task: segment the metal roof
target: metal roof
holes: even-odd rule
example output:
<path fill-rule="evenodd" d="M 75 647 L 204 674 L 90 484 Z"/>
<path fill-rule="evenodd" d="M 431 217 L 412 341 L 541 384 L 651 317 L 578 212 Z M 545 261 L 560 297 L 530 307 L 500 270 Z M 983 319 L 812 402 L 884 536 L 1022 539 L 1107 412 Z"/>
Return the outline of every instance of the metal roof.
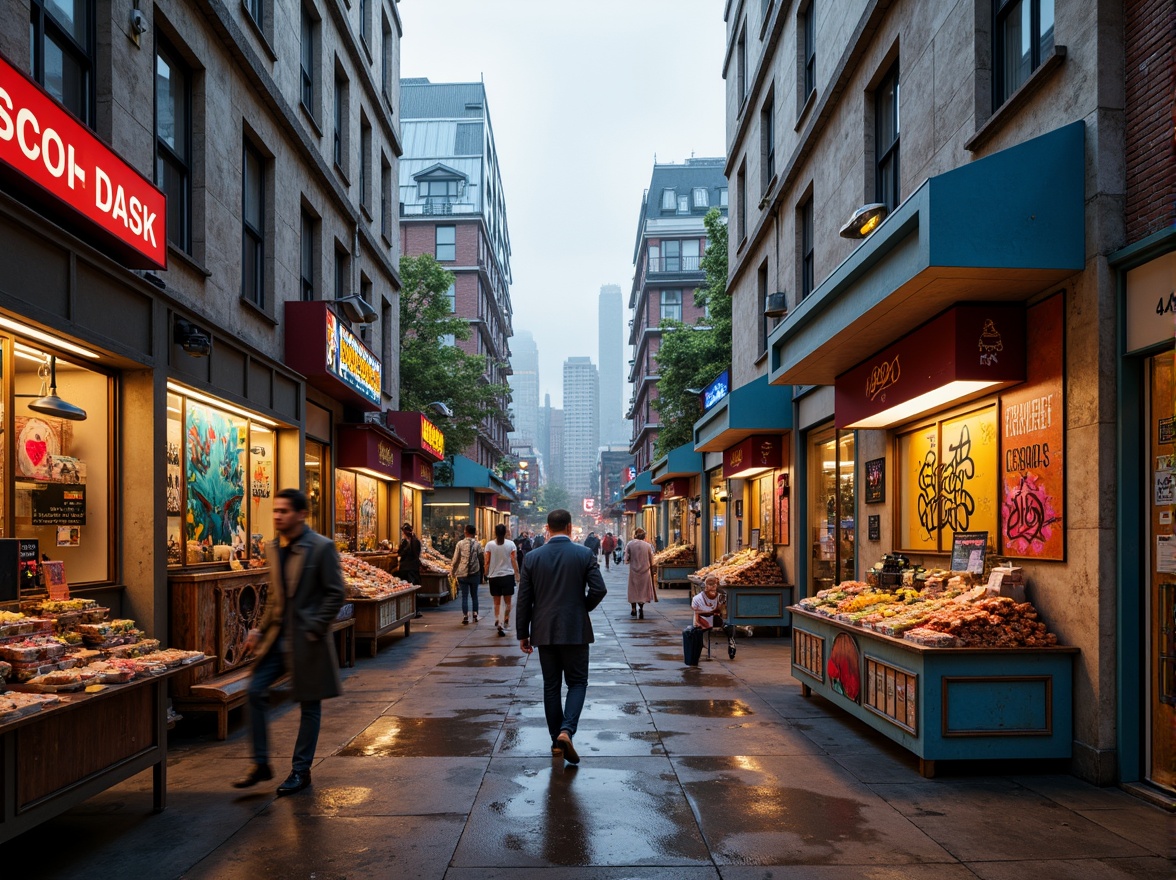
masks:
<path fill-rule="evenodd" d="M 401 80 L 401 119 L 456 119 L 460 118 L 479 119 L 486 115 L 485 103 L 486 99 L 484 86 L 481 82 L 469 83 L 432 83 L 426 78 L 410 78 Z"/>

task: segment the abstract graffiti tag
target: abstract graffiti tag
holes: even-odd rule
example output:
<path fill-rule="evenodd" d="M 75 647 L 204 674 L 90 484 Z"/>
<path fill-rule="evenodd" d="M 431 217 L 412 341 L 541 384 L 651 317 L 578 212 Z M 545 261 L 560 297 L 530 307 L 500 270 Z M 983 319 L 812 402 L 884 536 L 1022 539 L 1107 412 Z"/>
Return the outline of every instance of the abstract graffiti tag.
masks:
<path fill-rule="evenodd" d="M 1018 551 L 1038 551 L 1051 539 L 1054 525 L 1060 522 L 1061 518 L 1041 479 L 1036 473 L 1022 473 L 1014 488 L 1006 484 L 1002 512 L 1006 544 Z"/>
<path fill-rule="evenodd" d="M 954 531 L 967 531 L 976 509 L 975 499 L 969 490 L 969 485 L 975 477 L 975 463 L 971 456 L 971 440 L 970 431 L 967 424 L 962 424 L 958 442 L 948 445 L 950 459 L 942 466 L 940 480 L 941 525 Z"/>
<path fill-rule="evenodd" d="M 927 453 L 919 468 L 918 479 L 917 514 L 923 540 L 930 540 L 935 537 L 939 527 L 938 508 L 936 486 L 937 458 L 935 450 L 931 449 Z"/>

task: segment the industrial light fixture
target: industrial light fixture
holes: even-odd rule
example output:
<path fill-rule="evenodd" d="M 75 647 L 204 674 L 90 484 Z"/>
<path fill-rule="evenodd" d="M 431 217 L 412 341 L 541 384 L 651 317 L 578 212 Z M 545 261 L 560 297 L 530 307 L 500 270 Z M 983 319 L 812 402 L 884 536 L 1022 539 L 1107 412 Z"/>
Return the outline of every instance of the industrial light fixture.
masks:
<path fill-rule="evenodd" d="M 864 205 L 856 210 L 848 221 L 838 232 L 841 237 L 849 239 L 863 239 L 873 232 L 889 213 L 889 209 L 885 204 L 876 202 Z"/>
<path fill-rule="evenodd" d="M 212 340 L 211 334 L 186 319 L 176 319 L 173 331 L 173 342 L 177 344 L 188 354 L 194 357 L 205 357 L 211 354 Z"/>
<path fill-rule="evenodd" d="M 342 311 L 345 318 L 354 323 L 367 324 L 376 322 L 379 318 L 379 313 L 365 300 L 358 294 L 353 294 L 334 300 Z"/>
<path fill-rule="evenodd" d="M 442 401 L 435 401 L 428 404 L 426 408 L 436 415 L 443 418 L 453 418 L 453 413 L 450 407 Z"/>
<path fill-rule="evenodd" d="M 776 291 L 766 296 L 764 312 L 763 313 L 765 317 L 782 318 L 786 316 L 788 312 L 786 292 L 780 291 Z"/>
<path fill-rule="evenodd" d="M 75 421 L 85 420 L 88 416 L 85 410 L 63 400 L 58 396 L 56 386 L 56 356 L 50 355 L 48 359 L 49 393 L 32 401 L 27 405 L 29 410 L 45 415 Z M 39 370 L 39 374 L 44 381 L 45 374 Z"/>

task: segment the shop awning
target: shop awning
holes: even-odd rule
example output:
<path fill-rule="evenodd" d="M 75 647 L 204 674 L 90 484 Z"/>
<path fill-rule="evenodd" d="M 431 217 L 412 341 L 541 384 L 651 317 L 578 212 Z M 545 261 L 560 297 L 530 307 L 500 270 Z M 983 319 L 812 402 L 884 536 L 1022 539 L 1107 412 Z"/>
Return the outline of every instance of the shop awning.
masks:
<path fill-rule="evenodd" d="M 419 490 L 431 490 L 434 486 L 434 462 L 428 458 L 418 453 L 410 453 L 406 452 L 402 454 L 401 479 L 406 485 Z"/>
<path fill-rule="evenodd" d="M 653 483 L 660 484 L 672 479 L 682 477 L 691 477 L 702 473 L 703 469 L 702 454 L 695 451 L 693 443 L 687 443 L 676 448 L 653 463 L 649 471 Z"/>
<path fill-rule="evenodd" d="M 345 424 L 338 426 L 335 459 L 336 468 L 359 471 L 381 479 L 401 479 L 402 443 L 394 434 L 375 424 Z"/>
<path fill-rule="evenodd" d="M 963 301 L 1020 301 L 1085 268 L 1084 188 L 1084 123 L 1077 122 L 927 180 L 808 297 L 795 307 L 769 338 L 769 375 L 772 383 L 834 385 L 836 377 L 954 304 Z"/>
<path fill-rule="evenodd" d="M 743 440 L 723 452 L 723 477 L 727 479 L 751 477 L 767 471 L 783 467 L 787 464 L 786 445 L 780 434 L 771 435 L 754 435 Z"/>
<path fill-rule="evenodd" d="M 489 468 L 481 465 L 463 456 L 454 456 L 453 471 L 453 486 L 459 488 L 468 488 L 477 492 L 490 493 L 512 501 L 517 500 L 517 495 L 511 487 Z"/>
<path fill-rule="evenodd" d="M 694 447 L 695 452 L 720 452 L 753 435 L 776 431 L 781 432 L 792 428 L 793 397 L 791 388 L 768 384 L 768 376 L 763 376 L 735 389 L 694 423 Z"/>
<path fill-rule="evenodd" d="M 646 496 L 660 496 L 660 487 L 653 483 L 651 471 L 643 471 L 632 481 L 625 486 L 623 498 L 627 501 L 633 499 L 640 499 Z"/>

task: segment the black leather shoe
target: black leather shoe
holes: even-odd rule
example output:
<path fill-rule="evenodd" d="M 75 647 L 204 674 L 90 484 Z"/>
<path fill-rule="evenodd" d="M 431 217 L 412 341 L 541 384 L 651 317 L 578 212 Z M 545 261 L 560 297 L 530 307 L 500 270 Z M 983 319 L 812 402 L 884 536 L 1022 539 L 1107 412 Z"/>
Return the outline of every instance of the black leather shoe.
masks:
<path fill-rule="evenodd" d="M 273 774 L 272 770 L 268 764 L 254 764 L 245 775 L 232 783 L 232 787 L 241 789 L 251 787 L 259 782 L 269 780 L 273 778 Z"/>
<path fill-rule="evenodd" d="M 292 771 L 285 781 L 277 788 L 277 794 L 281 796 L 293 794 L 303 790 L 311 785 L 311 775 L 309 770 L 305 771 Z"/>

